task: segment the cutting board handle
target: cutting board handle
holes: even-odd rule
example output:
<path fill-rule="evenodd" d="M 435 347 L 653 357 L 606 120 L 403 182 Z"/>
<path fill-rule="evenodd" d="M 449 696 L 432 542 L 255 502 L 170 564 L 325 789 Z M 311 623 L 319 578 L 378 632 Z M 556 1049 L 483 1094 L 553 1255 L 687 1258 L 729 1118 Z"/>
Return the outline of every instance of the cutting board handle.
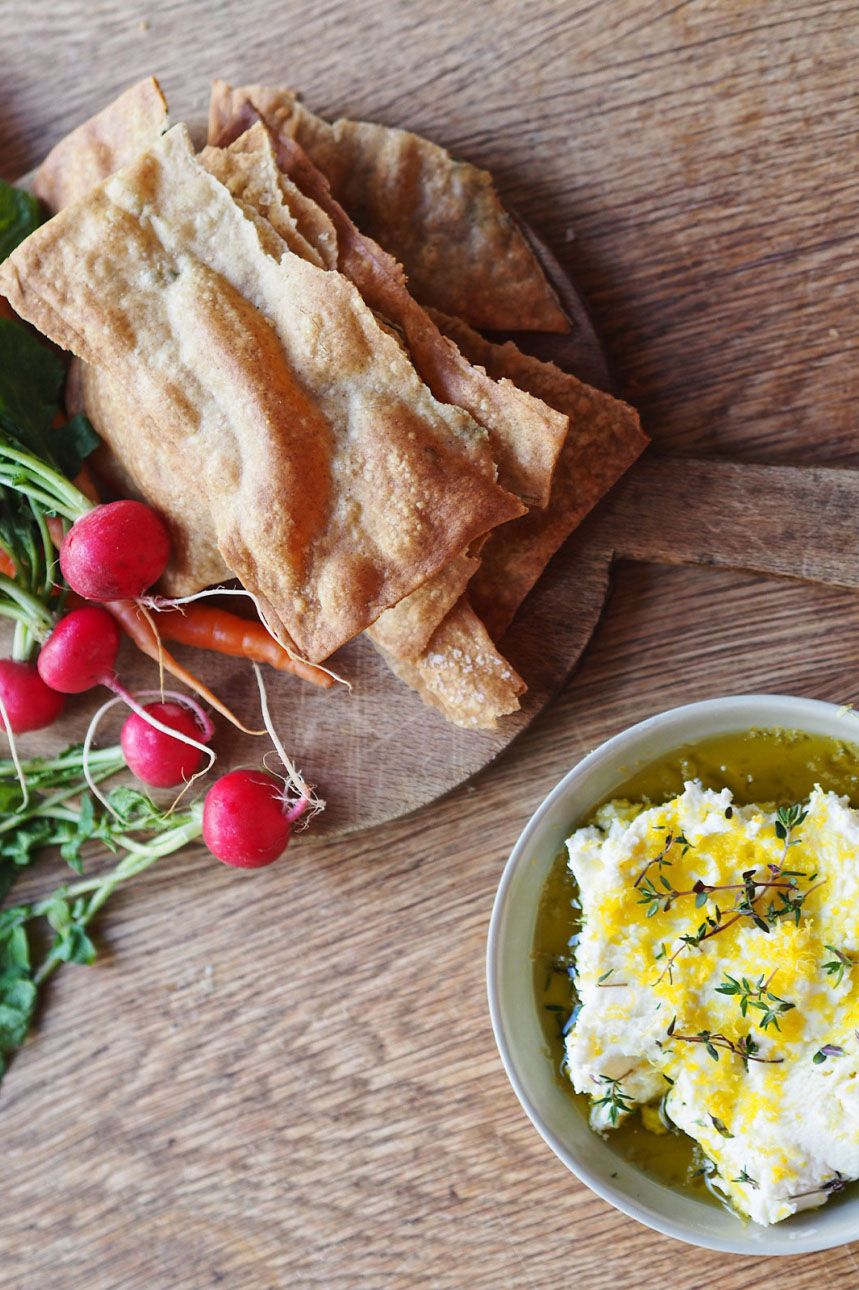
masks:
<path fill-rule="evenodd" d="M 838 468 L 769 466 L 665 455 L 648 451 L 607 499 L 594 521 L 600 539 L 614 556 L 656 563 L 715 566 L 789 577 L 845 588 L 859 588 L 859 471 Z"/>

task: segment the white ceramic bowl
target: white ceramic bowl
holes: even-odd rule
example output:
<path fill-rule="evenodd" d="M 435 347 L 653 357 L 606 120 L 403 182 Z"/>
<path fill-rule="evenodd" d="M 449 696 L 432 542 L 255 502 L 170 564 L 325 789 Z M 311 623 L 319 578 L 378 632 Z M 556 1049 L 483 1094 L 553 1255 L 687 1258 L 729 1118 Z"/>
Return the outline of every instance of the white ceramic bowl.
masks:
<path fill-rule="evenodd" d="M 550 868 L 572 828 L 637 769 L 688 743 L 756 727 L 780 727 L 859 742 L 859 716 L 826 703 L 777 695 L 720 698 L 676 708 L 650 718 L 608 740 L 576 765 L 547 797 L 525 827 L 505 867 L 495 901 L 489 932 L 487 969 L 490 1014 L 502 1061 L 518 1098 L 540 1135 L 571 1171 L 601 1197 L 635 1219 L 667 1235 L 704 1247 L 738 1254 L 789 1255 L 828 1248 L 854 1240 L 859 1229 L 859 1196 L 849 1195 L 770 1227 L 748 1224 L 724 1210 L 668 1188 L 616 1154 L 608 1143 L 589 1129 L 585 1118 L 560 1085 L 547 1051 L 532 980 L 531 951 L 540 896 Z"/>

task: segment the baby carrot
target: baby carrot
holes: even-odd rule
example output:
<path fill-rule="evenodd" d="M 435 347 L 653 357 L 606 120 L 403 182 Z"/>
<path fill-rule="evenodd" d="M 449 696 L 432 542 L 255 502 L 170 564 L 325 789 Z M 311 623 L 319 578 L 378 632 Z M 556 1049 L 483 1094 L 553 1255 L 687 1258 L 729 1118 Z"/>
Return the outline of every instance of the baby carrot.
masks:
<path fill-rule="evenodd" d="M 222 701 L 191 672 L 180 664 L 172 655 L 161 646 L 160 638 L 135 600 L 105 602 L 104 606 L 138 648 L 146 655 L 195 692 L 237 728 L 248 734 L 258 734 L 263 732 L 249 730 Z"/>
<path fill-rule="evenodd" d="M 159 633 L 163 639 L 267 664 L 279 670 L 290 672 L 324 688 L 329 688 L 334 680 L 325 672 L 309 664 L 293 659 L 260 622 L 243 618 L 218 607 L 190 603 L 183 612 L 171 610 L 159 612 L 155 617 Z"/>

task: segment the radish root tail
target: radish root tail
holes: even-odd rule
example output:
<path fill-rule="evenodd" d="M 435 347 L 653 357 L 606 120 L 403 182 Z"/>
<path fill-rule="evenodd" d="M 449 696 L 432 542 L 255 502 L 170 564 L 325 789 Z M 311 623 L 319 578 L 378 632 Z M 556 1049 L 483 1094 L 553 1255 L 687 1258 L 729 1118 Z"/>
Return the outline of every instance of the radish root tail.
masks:
<path fill-rule="evenodd" d="M 288 808 L 287 817 L 291 823 L 304 816 L 303 823 L 305 827 L 315 815 L 324 810 L 326 803 L 316 795 L 313 787 L 308 785 L 289 757 L 275 729 L 270 713 L 266 689 L 260 668 L 257 664 L 252 663 L 259 690 L 262 719 L 285 773 L 282 777 L 285 788 L 290 788 L 297 796 L 297 802 L 285 796 L 284 801 Z"/>

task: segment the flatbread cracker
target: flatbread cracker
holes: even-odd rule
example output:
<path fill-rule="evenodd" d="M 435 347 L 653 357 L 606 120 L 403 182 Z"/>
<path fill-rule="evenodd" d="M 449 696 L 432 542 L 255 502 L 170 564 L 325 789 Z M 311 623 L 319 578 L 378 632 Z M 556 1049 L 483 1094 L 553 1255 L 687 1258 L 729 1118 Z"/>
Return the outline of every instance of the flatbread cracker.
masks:
<path fill-rule="evenodd" d="M 143 415 L 133 395 L 107 371 L 73 359 L 66 398 L 70 411 L 85 411 L 104 443 L 95 456 L 95 469 L 122 495 L 140 497 L 157 506 L 171 533 L 171 560 L 158 586 L 170 597 L 190 594 L 232 576 L 218 548 L 216 530 L 206 494 L 195 481 L 189 486 L 183 445 L 161 440 L 158 454 L 149 447 L 158 434 L 151 425 L 146 435 L 129 435 L 125 430 Z M 268 131 L 259 123 L 256 128 L 261 137 L 248 156 L 239 142 L 228 150 L 206 149 L 198 158 L 232 193 L 252 208 L 264 211 L 278 237 L 265 240 L 268 252 L 280 258 L 284 240 L 294 252 L 318 265 L 336 265 L 336 234 L 328 218 L 278 171 Z M 290 187 L 290 207 L 281 200 L 284 183 Z M 121 446 L 122 460 L 106 446 L 115 442 Z M 304 213 L 300 221 L 292 213 L 297 206 Z"/>
<path fill-rule="evenodd" d="M 471 601 L 494 639 L 499 640 L 556 550 L 643 451 L 649 441 L 632 407 L 586 384 L 555 366 L 522 353 L 511 341 L 499 346 L 479 336 L 460 321 L 435 314 L 436 321 L 472 361 L 482 364 L 493 376 L 505 375 L 569 415 L 570 430 L 558 463 L 548 508 L 534 511 L 491 532 L 483 546 L 481 565 L 469 587 Z"/>
<path fill-rule="evenodd" d="M 321 267 L 336 269 L 338 256 L 336 231 L 331 221 L 322 209 L 304 194 L 278 167 L 271 138 L 261 121 L 227 149 L 207 147 L 199 154 L 199 162 L 228 189 L 233 197 L 268 220 L 293 253 Z"/>
<path fill-rule="evenodd" d="M 292 138 L 275 136 L 277 163 L 293 183 L 323 211 L 336 231 L 338 269 L 355 284 L 369 307 L 400 330 L 418 373 L 439 400 L 465 409 L 489 434 L 501 484 L 531 505 L 543 506 L 548 502 L 552 477 L 568 426 L 567 417 L 504 378 L 498 382 L 465 359 L 452 341 L 446 339 L 407 289 L 401 266 L 373 240 L 360 232 L 331 193 L 326 179 Z M 248 147 L 251 130 L 241 138 Z"/>
<path fill-rule="evenodd" d="M 365 232 L 404 264 L 412 292 L 419 301 L 468 320 L 475 328 L 569 332 L 569 322 L 541 268 L 512 217 L 503 209 L 489 173 L 454 158 L 440 147 L 410 132 L 372 123 L 340 120 L 330 124 L 306 109 L 291 91 L 260 86 L 234 88 L 215 80 L 210 104 L 209 143 L 227 145 L 251 124 L 257 112 L 280 137 L 294 137 L 330 182 L 333 194 Z"/>
<path fill-rule="evenodd" d="M 354 287 L 340 274 L 318 269 L 285 249 L 280 263 L 263 251 L 256 226 L 195 159 L 185 127 L 176 127 L 148 152 L 31 235 L 0 268 L 0 288 L 21 315 L 86 361 L 104 365 L 131 391 L 148 418 L 125 432 L 146 435 L 154 424 L 160 439 L 187 447 L 186 478 L 206 491 L 225 563 L 270 609 L 272 624 L 315 663 L 323 659 L 434 574 L 480 535 L 522 511 L 521 504 L 497 485 L 486 439 L 467 413 L 435 401 L 398 345 L 378 324 Z"/>
<path fill-rule="evenodd" d="M 100 112 L 69 133 L 52 149 L 36 172 L 33 181 L 33 192 L 53 211 L 58 211 L 87 194 L 93 187 L 130 162 L 138 153 L 151 146 L 168 128 L 167 104 L 155 77 L 149 77 L 132 86 Z"/>
<path fill-rule="evenodd" d="M 385 656 L 391 670 L 419 693 L 424 702 L 440 711 L 448 720 L 461 727 L 476 729 L 495 729 L 499 718 L 518 710 L 520 696 L 528 688 L 523 680 L 500 654 L 480 620 L 469 605 L 467 597 L 462 597 L 436 630 L 422 655 L 415 662 Z"/>
<path fill-rule="evenodd" d="M 170 562 L 159 583 L 159 591 L 169 596 L 183 596 L 232 578 L 217 544 L 217 534 L 207 495 L 197 479 L 189 478 L 186 450 L 181 442 L 168 442 L 144 413 L 132 392 L 104 369 L 72 359 L 66 386 L 66 405 L 69 415 L 84 411 L 102 440 L 92 460 L 98 475 L 107 481 L 119 496 L 137 498 L 157 507 L 172 536 Z M 121 457 L 107 447 L 114 441 L 121 446 Z M 157 453 L 150 445 L 159 442 Z"/>
<path fill-rule="evenodd" d="M 100 112 L 68 134 L 50 152 L 34 176 L 34 191 L 54 213 L 86 195 L 93 187 L 130 162 L 140 152 L 154 143 L 166 131 L 169 121 L 166 101 L 156 78 L 148 77 L 129 88 Z M 126 496 L 146 496 L 148 492 L 169 500 L 161 508 L 172 537 L 171 562 L 159 586 L 169 595 L 183 595 L 229 575 L 215 545 L 214 531 L 199 489 L 185 489 L 181 475 L 164 469 L 148 452 L 134 452 L 136 441 L 127 444 L 126 459 L 122 464 L 104 443 L 97 453 L 97 471 Z M 132 398 L 107 375 L 75 360 L 71 365 L 66 388 L 66 404 L 70 414 L 84 410 L 105 442 L 111 437 L 103 432 L 109 420 L 135 422 L 142 414 Z"/>
<path fill-rule="evenodd" d="M 326 180 L 292 139 L 278 140 L 277 160 L 290 177 L 283 198 L 289 204 L 296 187 L 313 203 L 335 231 L 339 269 L 356 284 L 366 302 L 402 332 L 418 371 L 438 398 L 465 407 L 489 432 L 501 482 L 512 490 L 543 504 L 548 500 L 551 476 L 567 427 L 566 418 L 518 390 L 508 380 L 498 384 L 466 362 L 452 343 L 447 341 L 407 292 L 400 266 L 372 240 L 363 236 L 331 195 Z M 464 554 L 379 618 L 368 634 L 389 655 L 406 661 L 415 659 L 463 591 L 478 562 Z M 259 120 L 226 150 L 209 147 L 201 154 L 201 161 L 227 182 L 234 195 L 249 199 L 258 211 L 276 219 L 276 207 L 268 205 L 275 183 L 272 173 L 271 136 Z M 231 182 L 229 176 L 237 161 L 229 154 L 239 147 L 246 157 L 256 154 L 260 164 L 255 181 L 248 185 Z M 263 193 L 263 203 L 256 200 L 255 193 Z"/>
<path fill-rule="evenodd" d="M 372 641 L 391 657 L 407 661 L 415 661 L 423 653 L 438 626 L 451 610 L 465 591 L 480 562 L 479 557 L 464 551 L 424 584 L 391 608 L 385 611 L 367 631 Z"/>

